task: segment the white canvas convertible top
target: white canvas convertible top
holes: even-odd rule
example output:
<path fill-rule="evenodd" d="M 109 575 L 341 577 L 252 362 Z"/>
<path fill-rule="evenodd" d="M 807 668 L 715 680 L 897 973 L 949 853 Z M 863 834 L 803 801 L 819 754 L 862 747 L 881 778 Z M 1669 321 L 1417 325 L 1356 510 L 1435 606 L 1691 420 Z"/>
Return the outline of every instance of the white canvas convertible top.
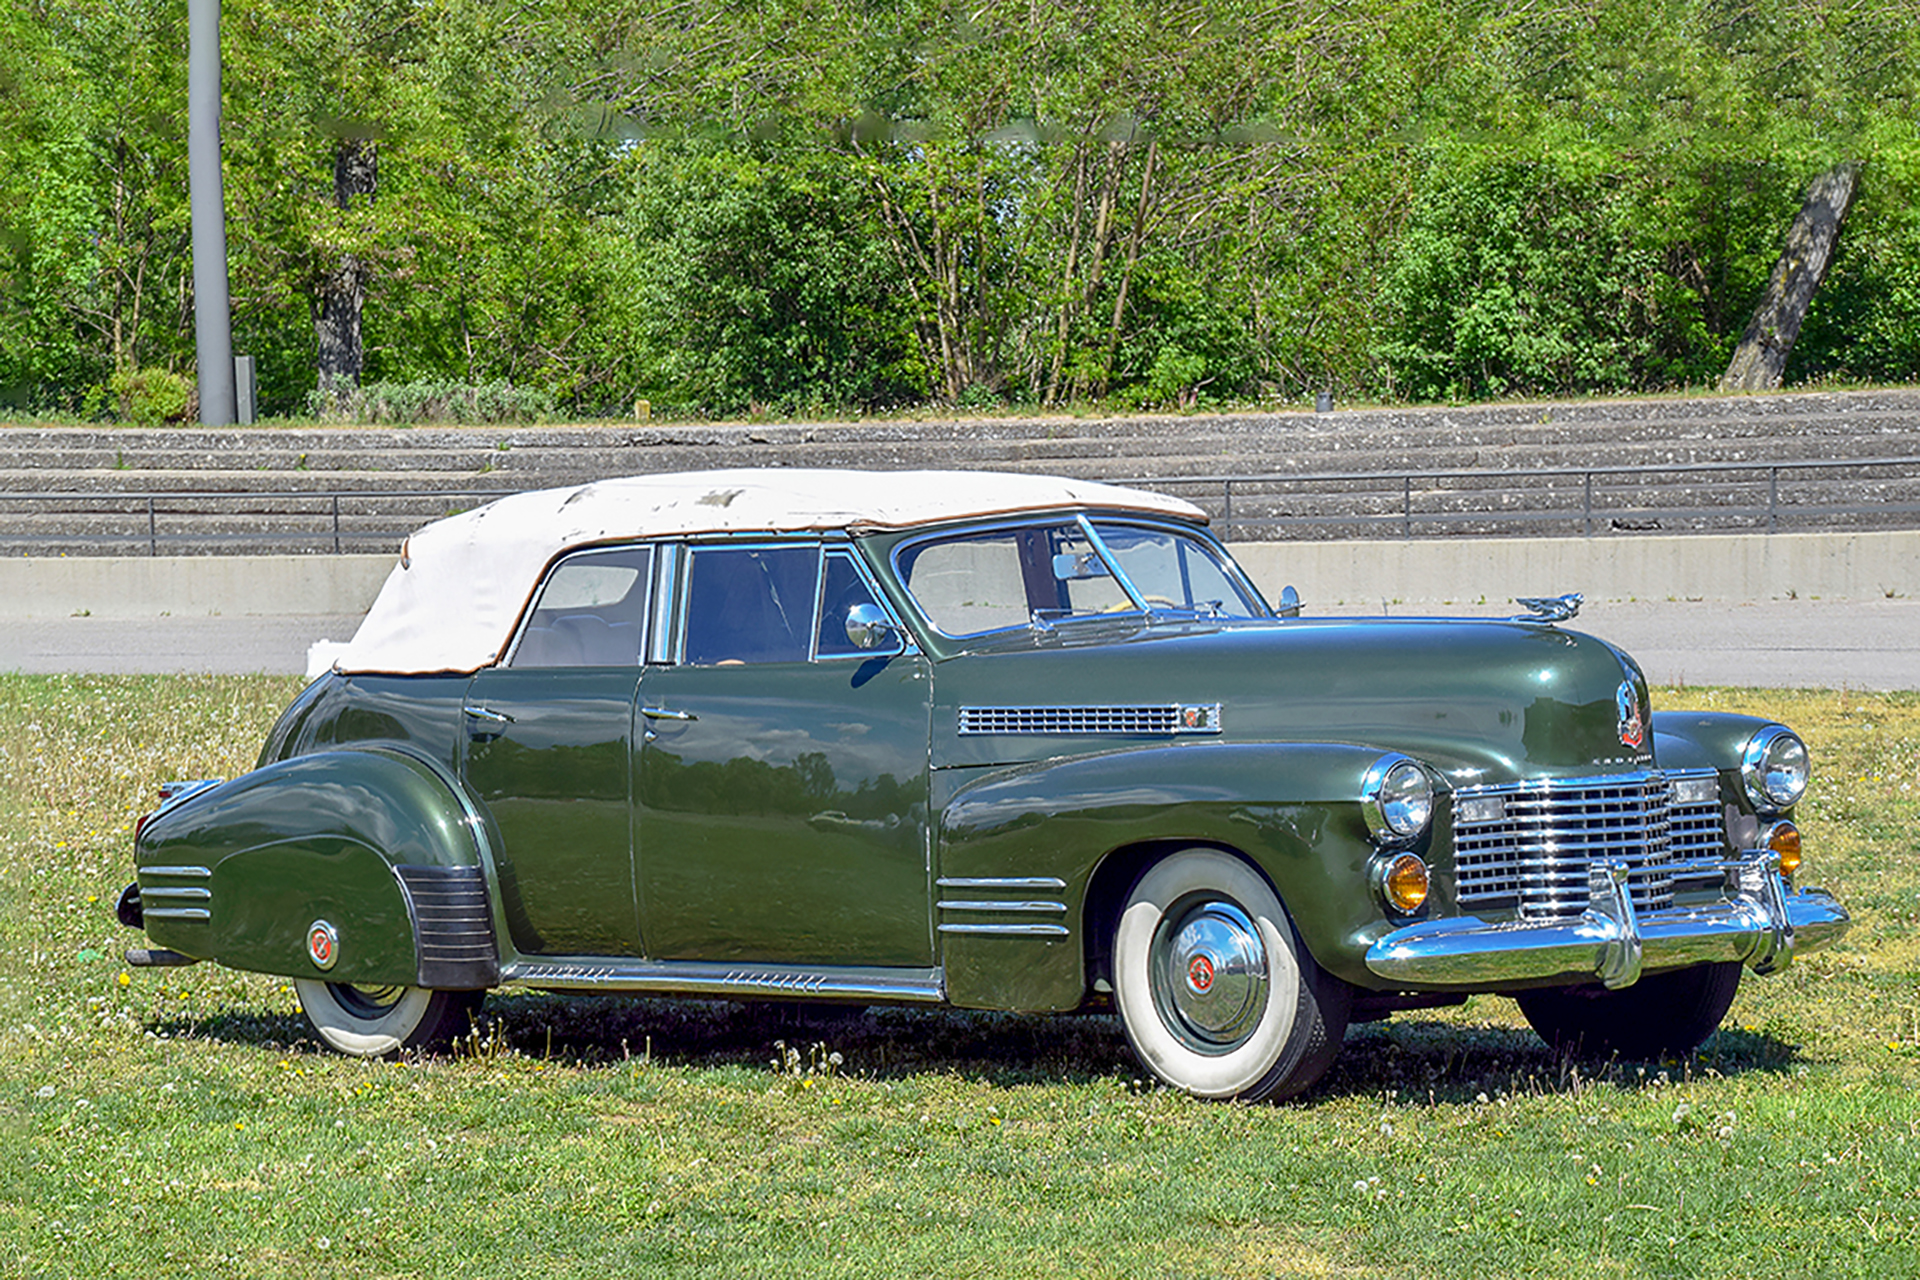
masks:
<path fill-rule="evenodd" d="M 797 532 L 845 529 L 893 529 L 962 518 L 1075 507 L 1133 511 L 1205 522 L 1202 510 L 1177 498 L 1089 481 L 991 472 L 746 469 L 634 476 L 506 496 L 483 507 L 429 524 L 413 534 L 352 642 L 319 641 L 309 652 L 309 675 L 325 671 L 404 674 L 475 671 L 495 661 L 546 565 L 564 550 L 601 541 L 714 533 Z"/>

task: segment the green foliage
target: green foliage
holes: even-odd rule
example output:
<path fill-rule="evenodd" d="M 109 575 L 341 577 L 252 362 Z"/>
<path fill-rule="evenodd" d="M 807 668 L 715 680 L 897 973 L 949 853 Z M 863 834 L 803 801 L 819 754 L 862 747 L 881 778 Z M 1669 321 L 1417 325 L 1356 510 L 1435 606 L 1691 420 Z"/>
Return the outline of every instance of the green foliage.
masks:
<path fill-rule="evenodd" d="M 519 387 L 499 381 L 476 384 L 430 381 L 405 383 L 381 382 L 359 387 L 337 387 L 325 392 L 316 390 L 309 401 L 308 411 L 321 422 L 405 425 L 448 423 L 466 425 L 532 423 L 551 418 L 555 409 L 552 395 L 537 388 Z"/>
<path fill-rule="evenodd" d="M 688 413 L 870 411 L 927 401 L 1169 407 L 1256 397 L 1448 397 L 1642 390 L 1714 381 L 1762 288 L 1807 180 L 1843 157 L 1865 162 L 1857 206 L 1788 374 L 1801 379 L 1910 380 L 1920 366 L 1920 230 L 1915 227 L 1920 31 L 1912 3 L 1578 0 L 1543 8 L 1515 0 L 1145 5 L 1132 0 L 958 9 L 942 0 L 779 0 L 774 4 L 444 0 L 224 0 L 224 131 L 235 351 L 256 357 L 263 413 L 298 412 L 316 389 L 314 316 L 325 278 L 350 255 L 366 267 L 365 380 L 535 387 L 568 414 L 601 414 L 641 396 Z M 184 12 L 177 0 L 35 0 L 0 13 L 0 404 L 113 414 L 113 370 L 190 367 L 194 346 L 185 149 Z M 337 207 L 332 164 L 343 139 L 370 142 L 380 158 L 376 196 Z"/>
<path fill-rule="evenodd" d="M 648 375 L 641 392 L 657 402 L 705 413 L 817 411 L 831 407 L 884 408 L 921 399 L 929 387 L 913 337 L 911 312 L 895 289 L 887 252 L 869 221 L 857 173 L 834 156 L 662 146 L 635 160 L 629 224 L 635 246 L 636 324 Z"/>
<path fill-rule="evenodd" d="M 115 404 L 119 420 L 145 426 L 166 423 L 181 423 L 191 419 L 197 405 L 195 382 L 188 377 L 155 367 L 115 370 L 108 380 L 107 389 Z"/>

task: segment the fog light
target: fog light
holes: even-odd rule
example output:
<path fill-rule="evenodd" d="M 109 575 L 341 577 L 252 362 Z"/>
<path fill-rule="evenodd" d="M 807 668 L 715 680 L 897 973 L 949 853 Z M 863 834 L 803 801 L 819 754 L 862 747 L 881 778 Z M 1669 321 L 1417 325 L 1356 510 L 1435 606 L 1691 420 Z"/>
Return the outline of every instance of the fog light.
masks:
<path fill-rule="evenodd" d="M 1387 903 L 1400 913 L 1411 913 L 1418 911 L 1426 903 L 1430 886 L 1428 868 L 1421 858 L 1411 853 L 1400 853 L 1384 863 L 1380 872 L 1380 890 Z"/>
<path fill-rule="evenodd" d="M 1802 843 L 1799 831 L 1793 823 L 1784 821 L 1772 825 L 1767 834 L 1766 847 L 1779 856 L 1781 873 L 1788 877 L 1794 876 L 1802 865 Z"/>

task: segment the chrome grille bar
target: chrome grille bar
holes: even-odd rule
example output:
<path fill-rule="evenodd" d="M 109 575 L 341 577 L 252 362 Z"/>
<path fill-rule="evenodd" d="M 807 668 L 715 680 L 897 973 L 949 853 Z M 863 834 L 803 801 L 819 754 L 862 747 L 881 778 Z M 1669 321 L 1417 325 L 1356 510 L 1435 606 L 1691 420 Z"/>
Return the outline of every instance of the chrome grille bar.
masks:
<path fill-rule="evenodd" d="M 1458 899 L 1464 909 L 1513 906 L 1524 919 L 1576 917 L 1590 906 L 1590 866 L 1598 859 L 1618 860 L 1627 866 L 1627 890 L 1636 911 L 1671 908 L 1676 865 L 1725 853 L 1724 825 L 1717 802 L 1674 803 L 1674 782 L 1715 778 L 1712 770 L 1687 770 L 1587 778 L 1534 780 L 1515 784 L 1460 789 L 1455 796 L 1455 828 L 1455 853 Z"/>

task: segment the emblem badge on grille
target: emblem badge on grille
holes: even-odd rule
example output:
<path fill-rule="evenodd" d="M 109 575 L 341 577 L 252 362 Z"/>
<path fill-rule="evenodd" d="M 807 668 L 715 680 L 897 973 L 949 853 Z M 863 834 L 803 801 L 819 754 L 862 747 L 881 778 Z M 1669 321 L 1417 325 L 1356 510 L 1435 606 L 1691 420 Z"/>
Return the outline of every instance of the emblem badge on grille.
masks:
<path fill-rule="evenodd" d="M 1630 748 L 1638 749 L 1644 745 L 1646 736 L 1645 727 L 1632 681 L 1623 681 L 1617 690 L 1616 701 L 1618 712 L 1618 736 L 1622 744 Z"/>

